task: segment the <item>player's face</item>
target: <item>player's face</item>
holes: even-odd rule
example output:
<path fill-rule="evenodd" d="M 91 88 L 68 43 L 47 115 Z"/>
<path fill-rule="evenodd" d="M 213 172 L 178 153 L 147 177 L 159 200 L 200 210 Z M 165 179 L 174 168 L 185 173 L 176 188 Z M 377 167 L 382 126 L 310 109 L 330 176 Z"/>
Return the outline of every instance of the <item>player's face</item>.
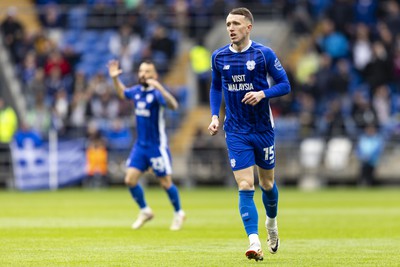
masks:
<path fill-rule="evenodd" d="M 153 64 L 146 63 L 142 63 L 139 68 L 138 75 L 138 79 L 139 83 L 145 86 L 147 86 L 146 80 L 149 79 L 157 79 L 157 73 Z"/>
<path fill-rule="evenodd" d="M 252 25 L 243 15 L 231 14 L 227 15 L 226 24 L 227 29 L 231 42 L 235 45 L 240 45 L 249 38 L 250 30 L 251 32 Z"/>

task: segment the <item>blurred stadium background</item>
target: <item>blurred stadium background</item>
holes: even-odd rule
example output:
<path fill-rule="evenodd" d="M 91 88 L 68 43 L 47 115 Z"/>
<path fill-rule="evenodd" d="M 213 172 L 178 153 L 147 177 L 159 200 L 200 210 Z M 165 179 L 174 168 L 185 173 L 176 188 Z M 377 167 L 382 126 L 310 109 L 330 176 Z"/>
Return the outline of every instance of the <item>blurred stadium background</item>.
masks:
<path fill-rule="evenodd" d="M 183 186 L 210 185 L 233 185 L 233 180 L 227 160 L 223 135 L 212 138 L 205 132 L 209 123 L 208 90 L 210 79 L 209 61 L 211 51 L 228 42 L 224 22 L 225 16 L 232 7 L 246 6 L 254 13 L 256 21 L 252 39 L 270 46 L 276 51 L 288 74 L 292 85 L 292 94 L 270 101 L 276 123 L 277 179 L 280 184 L 311 188 L 333 185 L 400 185 L 400 1 L 320 0 L 261 0 L 257 1 L 213 0 L 2 0 L 0 4 L 0 100 L 0 187 L 25 190 L 47 188 L 53 189 L 74 184 L 90 187 L 99 187 L 123 183 L 125 161 L 135 137 L 135 125 L 131 103 L 117 99 L 107 74 L 106 63 L 111 59 L 119 59 L 124 72 L 121 78 L 128 84 L 136 83 L 136 67 L 141 60 L 151 58 L 157 63 L 163 82 L 177 98 L 180 104 L 179 110 L 167 113 L 167 124 L 174 165 L 174 180 Z M 149 174 L 148 183 L 156 182 Z"/>

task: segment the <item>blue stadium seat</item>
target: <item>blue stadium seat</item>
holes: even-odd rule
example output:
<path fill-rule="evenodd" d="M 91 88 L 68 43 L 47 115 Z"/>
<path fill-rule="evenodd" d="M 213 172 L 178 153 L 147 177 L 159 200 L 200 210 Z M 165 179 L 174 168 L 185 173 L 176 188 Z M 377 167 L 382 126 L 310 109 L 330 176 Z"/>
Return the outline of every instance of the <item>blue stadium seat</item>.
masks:
<path fill-rule="evenodd" d="M 72 29 L 81 30 L 82 30 L 86 28 L 86 23 L 87 11 L 85 7 L 74 7 L 69 11 L 68 16 L 67 23 L 68 21 L 68 28 Z"/>
<path fill-rule="evenodd" d="M 100 41 L 99 40 L 101 35 L 99 32 L 100 31 L 92 30 L 85 30 L 82 35 L 83 41 L 86 43 L 93 44 Z"/>

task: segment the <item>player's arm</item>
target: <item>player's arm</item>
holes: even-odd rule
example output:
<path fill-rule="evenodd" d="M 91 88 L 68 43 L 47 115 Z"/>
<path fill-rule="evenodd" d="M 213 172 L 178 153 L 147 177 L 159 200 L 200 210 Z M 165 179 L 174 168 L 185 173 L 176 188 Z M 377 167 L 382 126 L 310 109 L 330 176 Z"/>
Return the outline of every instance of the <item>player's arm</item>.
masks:
<path fill-rule="evenodd" d="M 109 76 L 112 78 L 114 87 L 116 89 L 118 96 L 122 99 L 124 99 L 125 98 L 124 93 L 125 88 L 126 90 L 126 86 L 120 81 L 119 76 L 122 72 L 122 71 L 119 67 L 119 62 L 116 60 L 111 60 L 110 62 L 109 60 L 108 66 Z"/>
<path fill-rule="evenodd" d="M 213 55 L 212 58 L 212 79 L 210 91 L 210 100 L 211 116 L 212 116 L 210 125 L 209 125 L 208 129 L 211 135 L 214 135 L 218 133 L 219 123 L 219 113 L 222 100 L 222 82 L 221 75 L 216 67 L 215 60 L 215 55 Z"/>
<path fill-rule="evenodd" d="M 153 87 L 159 91 L 164 98 L 167 104 L 168 108 L 174 110 L 178 109 L 179 105 L 177 101 L 173 95 L 158 81 L 154 79 L 147 79 L 146 82 L 148 85 Z"/>
<path fill-rule="evenodd" d="M 243 103 L 253 105 L 253 106 L 257 104 L 264 98 L 272 98 L 282 96 L 288 94 L 291 90 L 290 84 L 287 75 L 280 62 L 273 51 L 270 49 L 264 52 L 264 56 L 267 60 L 266 64 L 267 72 L 273 79 L 275 83 L 272 87 L 262 90 L 255 92 L 251 92 L 247 93 L 242 100 Z"/>
<path fill-rule="evenodd" d="M 267 69 L 267 73 L 271 76 L 275 83 L 272 87 L 263 90 L 266 98 L 272 98 L 282 96 L 290 93 L 291 89 L 289 81 L 286 73 L 275 53 L 270 49 L 269 49 L 265 52 L 267 61 L 266 64 Z"/>

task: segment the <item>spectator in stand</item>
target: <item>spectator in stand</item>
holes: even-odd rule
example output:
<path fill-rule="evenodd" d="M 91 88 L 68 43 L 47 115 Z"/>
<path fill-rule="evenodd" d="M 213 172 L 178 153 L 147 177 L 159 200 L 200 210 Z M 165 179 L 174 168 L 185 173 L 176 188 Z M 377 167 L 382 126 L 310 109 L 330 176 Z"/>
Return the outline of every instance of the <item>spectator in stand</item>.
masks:
<path fill-rule="evenodd" d="M 205 0 L 193 0 L 189 8 L 188 13 L 189 20 L 188 29 L 189 37 L 193 38 L 194 40 L 198 40 L 199 38 L 203 38 L 207 33 L 211 26 L 212 21 L 211 16 L 211 12 L 210 8 L 206 5 Z"/>
<path fill-rule="evenodd" d="M 33 79 L 34 79 L 37 69 L 36 59 L 36 55 L 34 51 L 32 49 L 24 58 L 23 62 L 19 69 L 19 72 L 21 76 L 23 83 L 26 85 L 30 84 Z"/>
<path fill-rule="evenodd" d="M 400 32 L 400 5 L 398 1 L 392 0 L 388 0 L 390 1 L 387 1 L 383 4 L 386 12 L 385 13 L 385 17 L 384 15 L 383 19 L 387 25 L 391 33 L 395 36 L 399 34 Z"/>
<path fill-rule="evenodd" d="M 326 53 L 322 53 L 319 57 L 319 68 L 315 74 L 315 85 L 317 100 L 321 104 L 332 98 L 336 94 L 332 89 L 333 76 L 332 65 L 332 59 L 330 55 Z"/>
<path fill-rule="evenodd" d="M 62 13 L 58 4 L 56 3 L 50 2 L 44 6 L 41 10 L 39 17 L 40 22 L 46 30 L 48 36 L 54 43 L 59 44 L 63 34 L 62 30 L 66 25 L 66 13 Z"/>
<path fill-rule="evenodd" d="M 378 121 L 377 116 L 375 111 L 372 107 L 369 100 L 365 95 L 365 94 L 360 91 L 356 91 L 353 96 L 353 105 L 351 113 L 352 118 L 359 133 L 368 125 L 372 124 L 377 125 Z"/>
<path fill-rule="evenodd" d="M 352 53 L 353 63 L 356 69 L 359 71 L 363 70 L 368 63 L 372 60 L 372 46 L 370 38 L 370 30 L 366 24 L 360 23 L 355 26 L 355 39 L 352 44 Z"/>
<path fill-rule="evenodd" d="M 45 30 L 43 29 L 39 29 L 39 32 L 36 33 L 34 38 L 33 39 L 33 46 L 35 50 L 37 59 L 37 62 L 38 66 L 44 67 L 45 64 L 48 58 L 48 54 L 54 49 L 54 43 L 49 39 Z"/>
<path fill-rule="evenodd" d="M 173 4 L 172 9 L 174 13 L 174 24 L 178 30 L 178 31 L 182 33 L 186 33 L 186 27 L 189 23 L 188 18 L 188 9 L 189 5 L 188 1 L 184 0 L 175 0 Z"/>
<path fill-rule="evenodd" d="M 325 113 L 323 119 L 324 124 L 322 130 L 323 135 L 327 137 L 328 139 L 333 137 L 344 136 L 349 136 L 346 119 L 343 115 L 342 110 L 342 104 L 340 100 L 336 98 L 327 103 L 328 105 L 327 111 Z"/>
<path fill-rule="evenodd" d="M 48 76 L 45 80 L 46 94 L 46 105 L 51 106 L 53 102 L 58 91 L 65 90 L 67 90 L 68 86 L 65 80 L 62 76 L 61 71 L 59 67 L 53 67 L 50 72 Z"/>
<path fill-rule="evenodd" d="M 11 106 L 7 105 L 4 99 L 0 95 L 0 130 L 1 128 L 0 135 L 0 143 L 7 144 L 11 141 L 14 134 L 18 127 L 18 123 L 17 116 L 14 110 Z"/>
<path fill-rule="evenodd" d="M 34 108 L 36 96 L 40 95 L 42 97 L 46 94 L 46 90 L 45 81 L 44 71 L 42 68 L 38 68 L 37 70 L 36 68 L 35 74 L 32 80 L 27 84 L 27 88 L 25 96 L 26 96 L 28 109 Z"/>
<path fill-rule="evenodd" d="M 116 119 L 110 122 L 110 126 L 106 128 L 104 132 L 103 133 L 108 145 L 109 150 L 118 150 L 122 151 L 127 149 L 126 148 L 132 145 L 133 138 L 130 130 L 121 118 L 116 118 Z"/>
<path fill-rule="evenodd" d="M 131 27 L 127 24 L 123 24 L 119 29 L 118 33 L 114 34 L 109 41 L 109 48 L 112 54 L 117 58 L 118 58 L 121 63 L 121 67 L 124 73 L 132 73 L 135 65 L 135 58 L 137 58 L 142 48 L 142 41 L 140 36 L 132 31 Z"/>
<path fill-rule="evenodd" d="M 362 76 L 369 86 L 373 94 L 376 88 L 379 86 L 392 81 L 392 69 L 391 60 L 388 56 L 388 53 L 385 47 L 381 41 L 375 41 L 372 46 L 373 55 L 371 60 L 365 67 L 362 71 Z"/>
<path fill-rule="evenodd" d="M 54 101 L 52 117 L 53 125 L 58 132 L 61 133 L 66 133 L 67 129 L 68 118 L 69 110 L 69 101 L 67 96 L 67 92 L 64 90 L 60 90 L 56 93 Z"/>
<path fill-rule="evenodd" d="M 18 127 L 18 123 L 17 116 L 13 108 L 7 105 L 0 94 L 0 154 L 3 158 L 0 162 L 0 170 L 10 172 L 11 163 L 11 158 L 10 149 L 9 145 L 12 140 L 15 133 Z"/>
<path fill-rule="evenodd" d="M 39 15 L 39 19 L 41 23 L 47 30 L 52 29 L 59 29 L 64 28 L 66 23 L 65 19 L 66 19 L 64 15 L 60 12 L 60 8 L 58 4 L 53 2 L 48 2 L 45 6 L 41 8 L 41 11 Z"/>
<path fill-rule="evenodd" d="M 66 75 L 71 73 L 71 66 L 69 62 L 65 59 L 59 50 L 55 49 L 56 50 L 51 51 L 44 65 L 45 75 L 49 76 L 53 68 L 59 68 L 61 72 L 62 77 L 65 77 Z"/>
<path fill-rule="evenodd" d="M 339 58 L 347 57 L 349 53 L 349 43 L 345 35 L 335 29 L 335 25 L 331 20 L 327 18 L 323 18 L 321 24 L 322 30 L 322 34 L 317 40 L 317 44 L 320 50 L 321 51 L 328 54 L 334 61 Z"/>
<path fill-rule="evenodd" d="M 312 74 L 316 73 L 319 68 L 319 56 L 316 50 L 314 45 L 310 44 L 308 44 L 305 52 L 302 54 L 297 63 L 295 73 L 296 80 L 297 80 L 299 84 L 303 84 L 308 81 L 309 78 Z"/>
<path fill-rule="evenodd" d="M 117 118 L 119 113 L 119 102 L 111 88 L 107 88 L 102 94 L 96 95 L 90 99 L 90 106 L 94 119 L 98 121 L 99 125 L 102 125 L 102 128 L 106 126 L 108 122 Z"/>
<path fill-rule="evenodd" d="M 389 30 L 388 25 L 384 22 L 379 22 L 376 27 L 377 33 L 377 39 L 379 39 L 382 43 L 386 50 L 388 54 L 388 57 L 391 58 L 393 57 L 393 48 L 395 43 L 395 39 L 393 33 Z"/>
<path fill-rule="evenodd" d="M 14 61 L 18 63 L 21 59 L 17 52 L 18 51 L 18 47 L 22 41 L 25 34 L 25 30 L 24 27 L 16 17 L 17 9 L 14 7 L 9 7 L 7 10 L 7 14 L 5 20 L 1 24 L 0 28 L 2 33 L 4 37 L 4 42 L 6 46 L 10 51 L 12 57 Z"/>
<path fill-rule="evenodd" d="M 80 137 L 84 136 L 87 120 L 90 114 L 89 101 L 90 97 L 90 93 L 84 90 L 75 90 L 71 102 L 70 100 L 69 115 L 69 133 L 73 136 Z"/>
<path fill-rule="evenodd" d="M 159 74 L 162 75 L 166 73 L 169 69 L 170 63 L 174 56 L 175 52 L 175 44 L 173 40 L 169 37 L 167 29 L 163 25 L 158 25 L 155 29 L 151 37 L 149 47 L 151 52 L 151 57 L 158 67 Z"/>
<path fill-rule="evenodd" d="M 108 152 L 105 144 L 102 138 L 98 137 L 98 138 L 89 139 L 88 144 L 86 151 L 86 165 L 87 177 L 83 182 L 84 186 L 89 187 L 102 187 L 108 185 Z"/>
<path fill-rule="evenodd" d="M 34 43 L 35 33 L 25 33 L 21 41 L 19 43 L 17 47 L 17 52 L 16 50 L 19 59 L 18 62 L 18 67 L 20 67 L 27 56 L 32 53 L 35 55 L 35 63 L 37 63 L 37 57 L 36 52 L 34 48 Z"/>
<path fill-rule="evenodd" d="M 313 137 L 316 133 L 317 125 L 317 119 L 318 115 L 316 111 L 316 99 L 311 94 L 307 93 L 299 93 L 298 98 L 300 109 L 298 113 L 299 123 L 299 134 L 301 138 Z"/>
<path fill-rule="evenodd" d="M 307 4 L 305 1 L 302 1 L 296 5 L 293 5 L 293 3 L 287 3 L 286 10 L 285 9 L 286 16 L 290 21 L 292 26 L 295 33 L 300 34 L 307 34 L 311 33 L 312 29 L 313 21 L 308 11 Z M 288 6 L 290 5 L 291 7 Z"/>
<path fill-rule="evenodd" d="M 86 77 L 84 72 L 80 71 L 75 71 L 74 77 L 73 92 L 82 91 L 86 91 L 88 86 Z"/>
<path fill-rule="evenodd" d="M 363 186 L 370 186 L 375 184 L 375 176 L 376 168 L 379 163 L 382 153 L 384 149 L 384 140 L 382 136 L 378 132 L 377 127 L 373 124 L 368 124 L 365 128 L 364 133 L 360 137 L 356 146 L 356 154 L 361 164 L 361 168 L 359 176 L 359 184 Z"/>
<path fill-rule="evenodd" d="M 17 131 L 15 132 L 14 139 L 18 147 L 23 148 L 28 146 L 35 147 L 39 147 L 43 144 L 43 140 L 40 134 L 32 128 L 32 126 L 25 121 L 22 121 L 21 125 Z"/>
<path fill-rule="evenodd" d="M 50 128 L 51 117 L 50 112 L 46 105 L 45 104 L 44 97 L 42 94 L 38 94 L 37 96 L 36 94 L 35 104 L 33 108 L 28 109 L 26 116 L 26 122 L 37 132 L 44 138 L 48 138 L 48 131 Z"/>
<path fill-rule="evenodd" d="M 343 100 L 346 98 L 349 92 L 350 80 L 351 79 L 350 74 L 350 67 L 349 63 L 347 59 L 339 59 L 336 64 L 335 68 L 332 74 L 332 82 L 331 87 L 334 92 L 335 95 Z"/>
<path fill-rule="evenodd" d="M 376 24 L 377 20 L 377 14 L 378 0 L 373 0 L 363 1 L 357 0 L 359 1 L 355 1 L 354 12 L 354 18 L 356 23 L 361 22 L 367 24 L 367 25 L 372 27 Z"/>
<path fill-rule="evenodd" d="M 398 38 L 397 37 L 397 42 L 395 45 L 394 49 L 393 64 L 393 73 L 394 81 L 396 82 L 397 90 L 400 90 L 400 34 Z"/>
<path fill-rule="evenodd" d="M 195 46 L 192 47 L 190 51 L 190 60 L 192 68 L 197 77 L 197 92 L 198 102 L 200 105 L 209 104 L 209 85 L 211 81 L 211 64 L 209 59 L 211 56 L 210 51 L 203 45 L 203 41 L 204 40 L 200 39 Z"/>
<path fill-rule="evenodd" d="M 353 27 L 352 23 L 354 22 L 354 18 L 353 5 L 352 1 L 344 0 L 337 0 L 329 6 L 326 12 L 328 18 L 332 20 L 337 30 L 343 33 L 347 36 L 350 36 Z"/>

